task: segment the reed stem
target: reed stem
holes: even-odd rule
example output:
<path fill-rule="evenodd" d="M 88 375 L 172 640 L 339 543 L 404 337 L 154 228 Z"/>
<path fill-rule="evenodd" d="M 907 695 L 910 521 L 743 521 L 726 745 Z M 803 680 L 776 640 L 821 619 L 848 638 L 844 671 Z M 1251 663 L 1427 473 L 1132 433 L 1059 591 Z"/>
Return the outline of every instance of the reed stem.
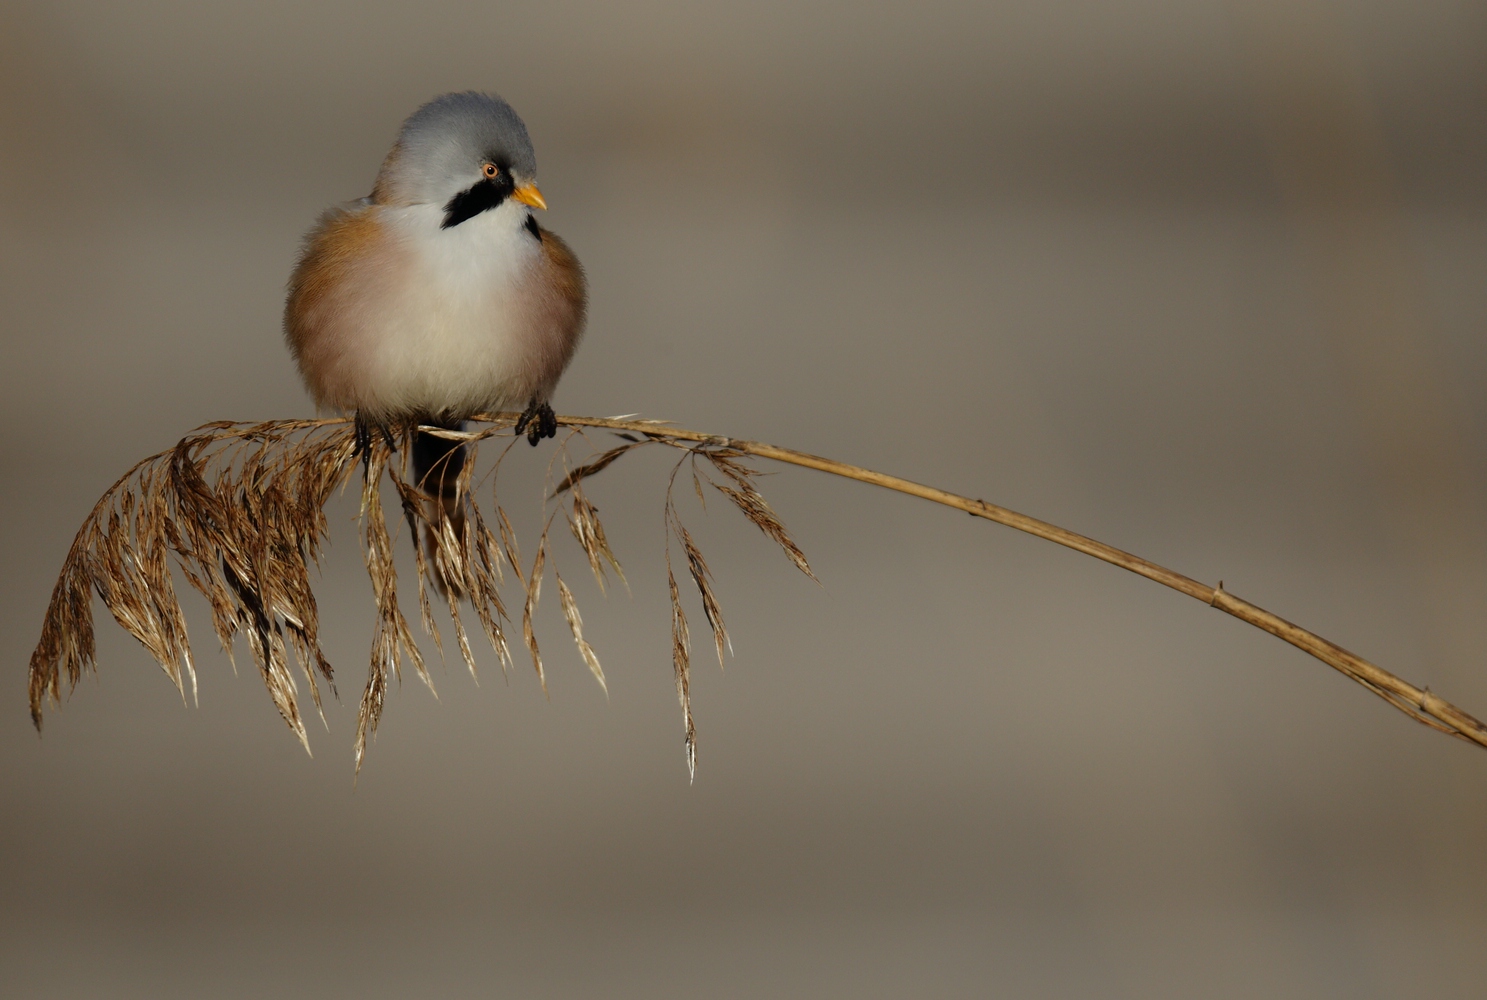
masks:
<path fill-rule="evenodd" d="M 812 469 L 929 500 L 1051 541 L 1127 570 L 1203 602 L 1282 639 L 1346 675 L 1409 716 L 1430 727 L 1487 748 L 1487 726 L 1461 709 L 1314 633 L 1234 595 L 1219 586 L 1213 587 L 1140 557 L 1066 529 L 994 504 L 838 461 L 761 442 L 714 436 L 653 422 L 559 416 L 559 425 L 604 428 L 665 440 L 712 444 L 763 458 Z M 503 421 L 513 414 L 494 414 L 493 419 Z"/>

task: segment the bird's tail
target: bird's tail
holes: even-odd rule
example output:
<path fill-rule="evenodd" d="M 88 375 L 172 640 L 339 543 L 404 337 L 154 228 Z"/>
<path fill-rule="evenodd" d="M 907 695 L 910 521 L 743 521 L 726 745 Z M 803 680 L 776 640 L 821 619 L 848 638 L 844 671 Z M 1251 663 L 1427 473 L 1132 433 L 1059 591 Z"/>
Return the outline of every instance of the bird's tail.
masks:
<path fill-rule="evenodd" d="M 441 593 L 462 596 L 465 590 L 457 565 L 444 555 L 442 543 L 437 532 L 446 523 L 456 539 L 464 537 L 465 517 L 458 485 L 466 459 L 466 450 L 461 443 L 424 433 L 415 433 L 412 454 L 415 482 L 425 497 L 424 509 L 431 527 L 424 527 L 423 540 L 432 576 Z M 464 421 L 430 421 L 425 424 L 462 432 Z"/>

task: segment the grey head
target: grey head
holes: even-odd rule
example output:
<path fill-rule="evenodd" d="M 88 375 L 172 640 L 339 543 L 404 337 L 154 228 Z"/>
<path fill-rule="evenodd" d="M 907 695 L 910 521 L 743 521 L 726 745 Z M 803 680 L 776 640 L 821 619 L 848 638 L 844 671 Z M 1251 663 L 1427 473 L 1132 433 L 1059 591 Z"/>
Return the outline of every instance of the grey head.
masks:
<path fill-rule="evenodd" d="M 377 203 L 398 205 L 437 204 L 445 209 L 444 229 L 453 226 L 499 205 L 515 194 L 517 201 L 543 208 L 533 183 L 536 173 L 535 154 L 524 123 L 508 103 L 498 97 L 473 91 L 442 95 L 425 104 L 406 119 L 378 177 L 371 199 Z"/>

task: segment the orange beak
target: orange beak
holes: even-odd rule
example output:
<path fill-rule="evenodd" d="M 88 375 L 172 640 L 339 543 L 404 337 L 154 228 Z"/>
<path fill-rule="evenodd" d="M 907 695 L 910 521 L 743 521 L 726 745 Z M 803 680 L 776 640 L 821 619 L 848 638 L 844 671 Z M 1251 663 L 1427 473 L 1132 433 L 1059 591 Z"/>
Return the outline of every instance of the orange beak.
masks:
<path fill-rule="evenodd" d="M 541 193 L 535 185 L 528 183 L 516 187 L 511 196 L 514 200 L 534 208 L 545 210 L 547 205 Z"/>

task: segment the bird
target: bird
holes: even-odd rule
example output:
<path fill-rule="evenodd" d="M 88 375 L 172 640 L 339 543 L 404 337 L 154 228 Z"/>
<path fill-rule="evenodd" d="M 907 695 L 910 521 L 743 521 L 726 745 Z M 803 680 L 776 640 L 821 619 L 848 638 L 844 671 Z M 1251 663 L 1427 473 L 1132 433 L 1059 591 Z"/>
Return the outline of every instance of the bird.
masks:
<path fill-rule="evenodd" d="M 438 566 L 438 534 L 431 528 L 444 518 L 461 538 L 464 518 L 457 485 L 467 454 L 460 442 L 414 430 L 419 424 L 459 432 L 468 418 L 483 412 L 524 408 L 514 431 L 534 446 L 557 431 L 550 399 L 585 330 L 588 282 L 577 258 L 562 238 L 538 224 L 532 211 L 547 208 L 536 182 L 536 154 L 524 123 L 508 102 L 492 94 L 470 91 L 442 95 L 421 106 L 404 121 L 367 197 L 326 210 L 306 235 L 289 282 L 284 315 L 284 337 L 316 406 L 355 415 L 358 449 L 365 458 L 373 432 L 393 442 L 393 430 L 411 431 L 414 476 L 429 515 L 424 545 Z M 443 586 L 459 590 L 457 582 L 434 573 Z"/>

